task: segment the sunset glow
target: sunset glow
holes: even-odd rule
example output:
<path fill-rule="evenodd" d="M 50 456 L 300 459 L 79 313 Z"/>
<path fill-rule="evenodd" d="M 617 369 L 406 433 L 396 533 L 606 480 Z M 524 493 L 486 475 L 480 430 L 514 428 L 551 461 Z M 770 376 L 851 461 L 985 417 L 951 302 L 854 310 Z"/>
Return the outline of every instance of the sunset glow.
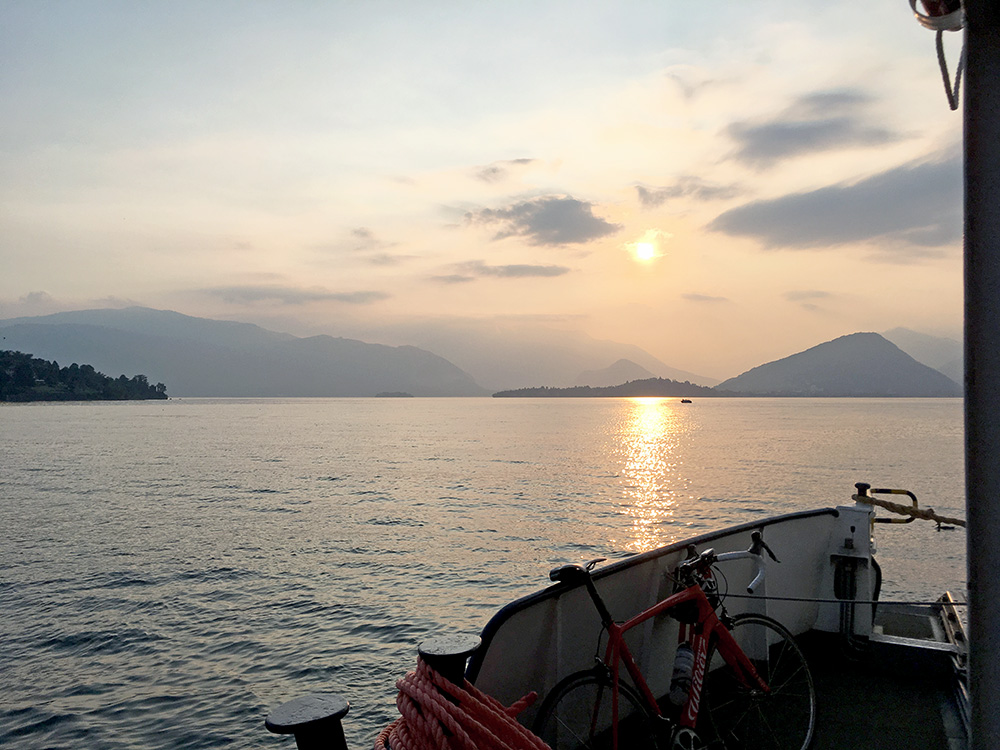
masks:
<path fill-rule="evenodd" d="M 648 261 L 655 257 L 656 253 L 655 246 L 651 243 L 641 242 L 636 244 L 635 251 L 636 256 L 639 260 Z"/>
<path fill-rule="evenodd" d="M 681 24 L 671 3 L 581 4 L 574 2 L 436 5 L 425 3 L 251 3 L 252 12 L 187 0 L 166 4 L 81 0 L 67 4 L 4 3 L 0 11 L 0 147 L 5 155 L 0 178 L 0 319 L 135 304 L 256 325 L 301 336 L 321 334 L 432 350 L 446 337 L 475 342 L 501 328 L 516 328 L 519 340 L 573 336 L 632 345 L 672 367 L 719 379 L 848 333 L 905 327 L 934 335 L 960 336 L 962 308 L 960 115 L 950 112 L 940 85 L 933 35 L 915 23 L 905 2 L 875 4 L 859 24 L 853 3 L 780 0 L 763 13 L 755 3 L 690 3 Z M 959 59 L 960 34 L 946 37 L 948 60 Z"/>
<path fill-rule="evenodd" d="M 678 499 L 687 487 L 682 464 L 678 456 L 678 440 L 690 428 L 684 417 L 675 412 L 676 400 L 655 398 L 630 398 L 629 418 L 617 435 L 618 443 L 616 452 L 622 461 L 621 482 L 623 498 L 623 512 L 632 520 L 630 547 L 640 552 L 655 548 L 672 539 L 677 530 L 670 527 Z"/>

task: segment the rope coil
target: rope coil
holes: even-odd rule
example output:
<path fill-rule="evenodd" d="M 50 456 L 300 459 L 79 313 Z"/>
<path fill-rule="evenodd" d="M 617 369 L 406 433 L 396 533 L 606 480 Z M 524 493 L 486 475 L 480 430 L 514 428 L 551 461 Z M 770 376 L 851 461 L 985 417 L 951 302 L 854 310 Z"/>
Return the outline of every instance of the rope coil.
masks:
<path fill-rule="evenodd" d="M 865 495 L 855 494 L 852 499 L 857 502 L 880 507 L 897 514 L 936 522 L 940 529 L 943 523 L 966 528 L 966 521 L 962 519 L 940 516 L 932 509 L 921 509 Z"/>
<path fill-rule="evenodd" d="M 396 703 L 401 716 L 382 730 L 375 741 L 374 750 L 550 750 L 548 745 L 516 721 L 515 717 L 535 701 L 537 694 L 533 692 L 508 707 L 464 681 L 462 687 L 452 683 L 430 667 L 422 660 L 418 660 L 417 669 L 397 681 L 398 694 Z"/>

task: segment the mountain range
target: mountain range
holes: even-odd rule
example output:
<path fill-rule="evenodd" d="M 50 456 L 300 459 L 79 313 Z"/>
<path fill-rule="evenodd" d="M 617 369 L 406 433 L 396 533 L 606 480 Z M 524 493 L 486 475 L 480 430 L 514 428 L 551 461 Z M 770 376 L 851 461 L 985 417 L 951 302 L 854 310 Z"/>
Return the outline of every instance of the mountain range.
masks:
<path fill-rule="evenodd" d="M 266 330 L 251 324 L 195 318 L 174 312 L 137 308 L 64 312 L 47 316 L 0 321 L 0 348 L 19 350 L 47 360 L 85 362 L 106 373 L 142 372 L 154 381 L 164 382 L 172 396 L 254 397 L 259 396 L 374 396 L 384 392 L 404 392 L 421 396 L 479 396 L 488 393 L 467 374 L 439 355 L 411 346 L 392 347 L 327 336 L 301 338 Z"/>
<path fill-rule="evenodd" d="M 583 382 L 594 376 L 601 380 L 610 363 L 626 360 L 637 370 L 624 378 L 646 377 L 658 377 L 711 386 L 720 380 L 670 366 L 637 346 L 614 341 L 595 339 L 582 332 L 517 321 L 493 321 L 487 326 L 481 321 L 464 320 L 417 322 L 373 330 L 368 338 L 387 342 L 411 344 L 434 352 L 454 363 L 490 391 L 536 386 L 602 385 L 600 382 Z"/>
<path fill-rule="evenodd" d="M 438 332 L 435 341 L 447 354 L 411 345 L 390 346 L 322 335 L 302 338 L 244 323 L 197 318 L 175 312 L 134 307 L 67 312 L 44 316 L 0 320 L 0 349 L 22 351 L 50 361 L 86 363 L 107 373 L 143 374 L 166 385 L 172 396 L 264 397 L 285 396 L 374 396 L 386 392 L 428 396 L 478 396 L 492 393 L 500 382 L 513 388 L 570 386 L 602 388 L 630 382 L 686 381 L 704 387 L 719 382 L 670 367 L 636 346 L 591 339 L 582 334 L 541 332 L 521 336 L 513 329 L 463 340 L 458 327 L 446 336 Z M 913 358 L 877 333 L 854 334 L 751 370 L 720 385 L 718 389 L 741 394 L 805 395 L 961 395 L 959 384 Z M 902 329 L 886 332 L 928 360 L 948 366 L 961 344 Z"/>
<path fill-rule="evenodd" d="M 939 371 L 919 362 L 883 336 L 870 332 L 847 335 L 785 358 L 756 367 L 736 377 L 723 381 L 717 390 L 749 395 L 858 397 L 863 396 L 953 397 L 962 395 L 962 387 Z"/>

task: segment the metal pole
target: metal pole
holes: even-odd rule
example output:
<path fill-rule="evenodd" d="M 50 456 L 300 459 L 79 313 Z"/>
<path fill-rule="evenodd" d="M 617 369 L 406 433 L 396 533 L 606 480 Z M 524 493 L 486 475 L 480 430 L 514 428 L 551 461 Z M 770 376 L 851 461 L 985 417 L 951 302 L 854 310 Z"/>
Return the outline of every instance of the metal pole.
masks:
<path fill-rule="evenodd" d="M 965 0 L 967 64 L 964 113 L 965 167 L 965 400 L 967 512 L 967 559 L 969 594 L 970 676 L 972 736 L 970 746 L 973 750 L 992 750 L 1000 737 L 1000 618 L 996 609 L 1000 601 L 1000 3 L 995 0 Z"/>

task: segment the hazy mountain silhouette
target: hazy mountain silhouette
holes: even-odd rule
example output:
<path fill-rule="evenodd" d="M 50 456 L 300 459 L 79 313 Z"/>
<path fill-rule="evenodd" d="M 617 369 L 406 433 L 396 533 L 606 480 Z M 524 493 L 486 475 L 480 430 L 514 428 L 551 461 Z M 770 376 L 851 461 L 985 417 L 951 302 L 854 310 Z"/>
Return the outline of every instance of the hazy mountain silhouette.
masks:
<path fill-rule="evenodd" d="M 882 333 L 883 336 L 918 361 L 941 372 L 959 384 L 964 381 L 964 355 L 962 342 L 952 338 L 933 336 L 899 327 Z"/>
<path fill-rule="evenodd" d="M 652 376 L 713 386 L 719 380 L 671 367 L 639 347 L 614 341 L 595 339 L 581 332 L 510 320 L 454 320 L 448 321 L 426 320 L 374 330 L 363 337 L 380 340 L 411 343 L 441 355 L 471 375 L 477 382 L 493 391 L 543 385 L 561 387 L 574 386 L 583 371 L 603 369 L 620 359 L 626 359 L 647 370 L 643 378 Z"/>
<path fill-rule="evenodd" d="M 372 344 L 353 339 L 316 336 L 306 338 L 270 331 L 251 324 L 197 318 L 170 311 L 137 308 L 88 310 L 0 321 L 0 349 L 21 351 L 65 366 L 73 362 L 90 364 L 103 372 L 144 372 L 152 382 L 164 382 L 172 396 L 371 396 L 383 393 L 409 393 L 417 396 L 488 395 L 465 370 L 426 348 Z M 758 367 L 720 384 L 719 390 L 748 394 L 848 396 L 960 396 L 962 387 L 928 364 L 961 361 L 960 343 L 896 328 L 889 332 L 926 361 L 924 365 L 879 334 L 859 333 L 831 341 L 787 358 Z M 570 385 L 602 387 L 655 378 L 712 386 L 716 381 L 671 368 L 639 348 L 561 330 L 496 326 L 491 333 L 471 324 L 471 328 L 424 328 L 424 340 L 435 339 L 447 350 L 475 366 L 492 383 L 511 383 L 513 387 Z"/>
<path fill-rule="evenodd" d="M 420 396 L 467 396 L 487 394 L 467 373 L 435 354 L 410 346 L 392 347 L 327 336 L 301 338 L 266 330 L 250 324 L 211 320 L 145 308 L 129 308 L 58 313 L 54 315 L 0 321 L 0 348 L 18 350 L 65 365 L 84 361 L 105 372 L 144 372 L 153 381 L 165 383 L 171 396 L 374 396 L 382 392 L 405 392 Z"/>
<path fill-rule="evenodd" d="M 576 379 L 575 386 L 605 387 L 619 385 L 629 381 L 650 379 L 656 377 L 653 373 L 628 359 L 620 359 L 608 367 L 598 370 L 587 370 L 581 373 Z"/>
<path fill-rule="evenodd" d="M 141 307 L 93 309 L 63 312 L 40 316 L 0 320 L 0 327 L 21 323 L 38 324 L 50 324 L 63 323 L 103 327 L 135 333 L 173 338 L 236 349 L 254 348 L 266 343 L 295 339 L 291 334 L 273 332 L 252 324 L 193 317 L 172 311 Z"/>
<path fill-rule="evenodd" d="M 876 333 L 855 333 L 819 345 L 789 357 L 762 365 L 721 383 L 718 389 L 745 394 L 789 396 L 945 397 L 962 395 L 962 387 L 938 371 L 917 361 L 894 344 Z"/>

